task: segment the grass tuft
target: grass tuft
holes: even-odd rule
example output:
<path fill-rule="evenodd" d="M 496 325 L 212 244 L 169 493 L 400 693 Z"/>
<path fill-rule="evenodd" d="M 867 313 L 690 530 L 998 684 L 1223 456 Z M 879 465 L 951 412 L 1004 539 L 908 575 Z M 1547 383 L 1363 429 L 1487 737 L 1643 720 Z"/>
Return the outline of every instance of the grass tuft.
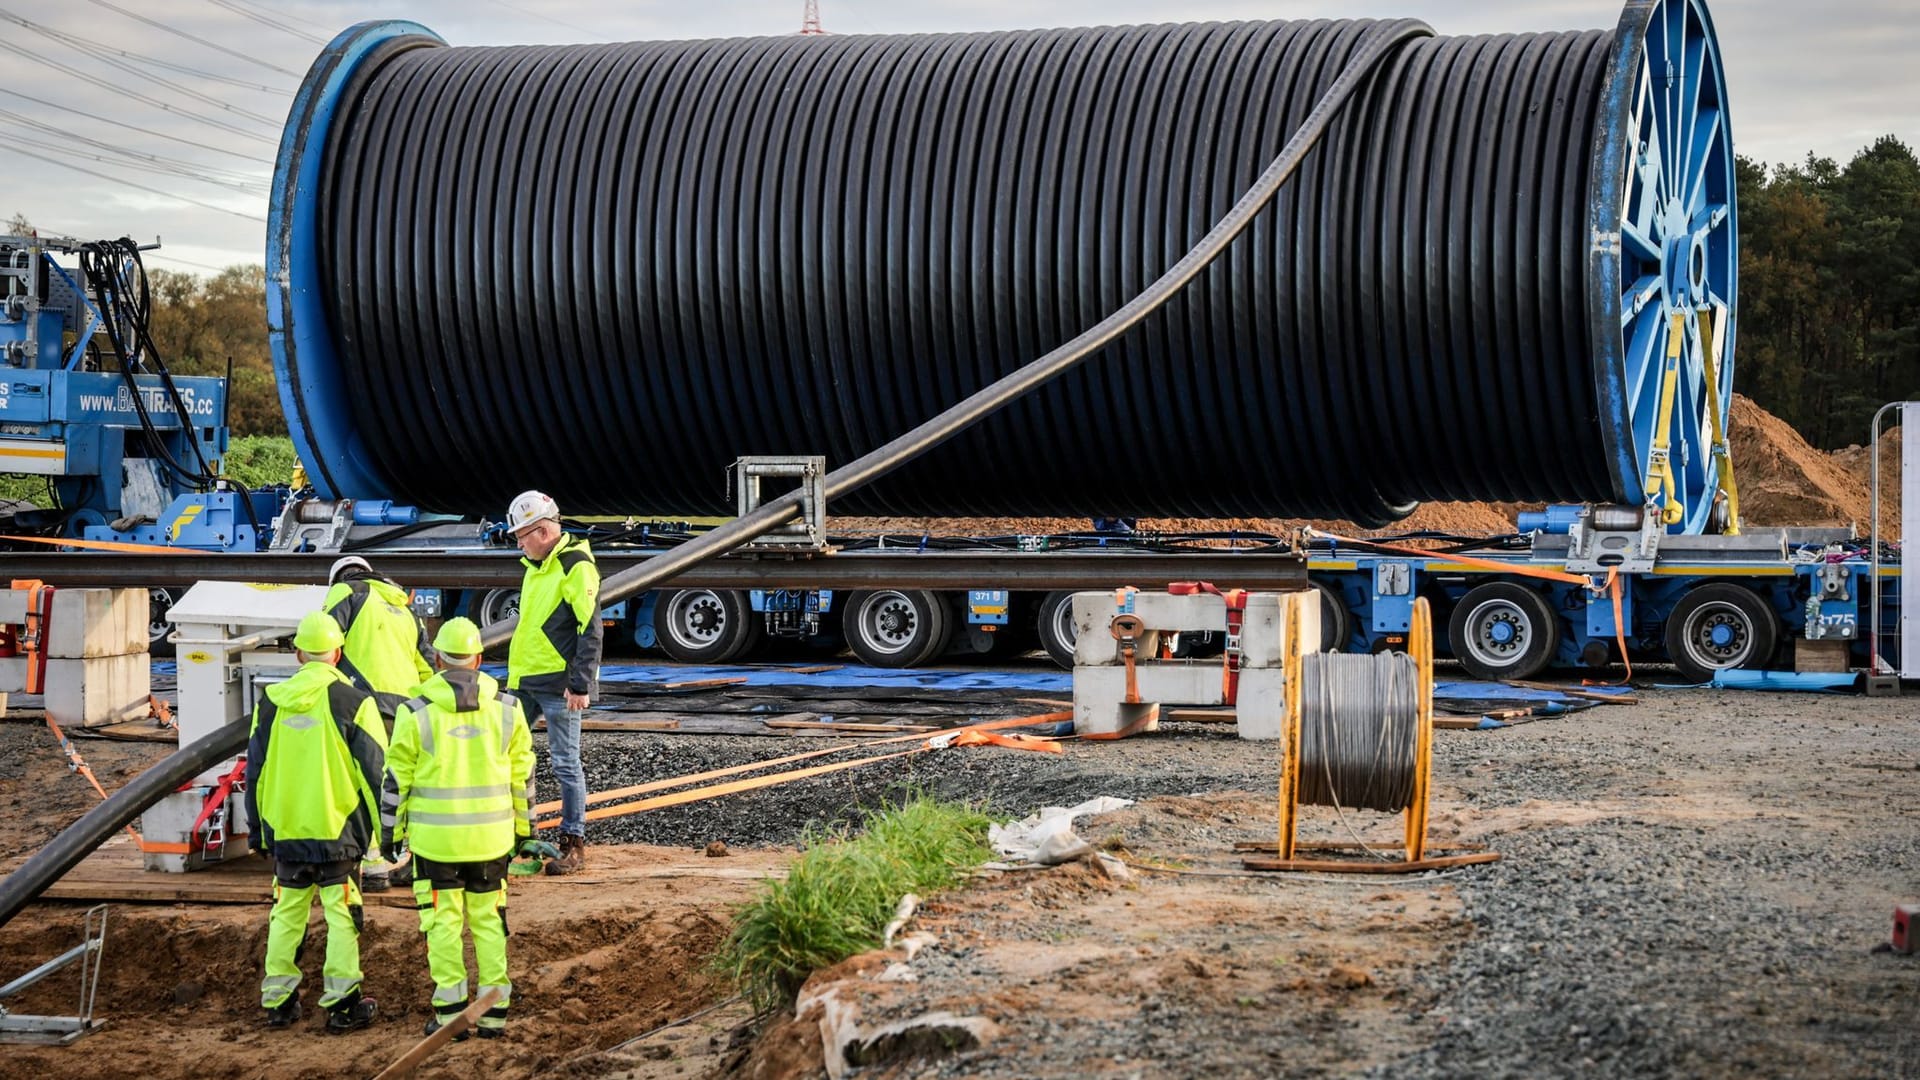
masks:
<path fill-rule="evenodd" d="M 919 796 L 900 807 L 870 816 L 862 833 L 853 836 L 843 831 L 815 835 L 784 881 L 773 881 L 737 912 L 732 932 L 715 957 L 715 965 L 763 1010 L 791 1003 L 809 974 L 881 945 L 883 932 L 903 894 L 924 894 L 955 885 L 968 871 L 993 857 L 986 839 L 990 819 L 978 810 Z"/>

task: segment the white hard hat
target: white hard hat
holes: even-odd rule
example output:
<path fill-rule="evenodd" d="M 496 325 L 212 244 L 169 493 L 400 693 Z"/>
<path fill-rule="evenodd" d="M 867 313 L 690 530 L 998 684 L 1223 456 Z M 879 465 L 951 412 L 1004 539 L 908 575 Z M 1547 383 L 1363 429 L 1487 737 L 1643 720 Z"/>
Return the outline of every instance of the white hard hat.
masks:
<path fill-rule="evenodd" d="M 358 568 L 365 571 L 369 574 L 373 573 L 372 567 L 364 558 L 357 556 L 346 556 L 333 563 L 329 572 L 329 584 L 339 582 L 347 570 Z"/>
<path fill-rule="evenodd" d="M 507 525 L 510 533 L 517 534 L 536 523 L 547 520 L 559 521 L 560 516 L 557 505 L 552 498 L 537 490 L 529 490 L 516 497 L 509 508 Z"/>

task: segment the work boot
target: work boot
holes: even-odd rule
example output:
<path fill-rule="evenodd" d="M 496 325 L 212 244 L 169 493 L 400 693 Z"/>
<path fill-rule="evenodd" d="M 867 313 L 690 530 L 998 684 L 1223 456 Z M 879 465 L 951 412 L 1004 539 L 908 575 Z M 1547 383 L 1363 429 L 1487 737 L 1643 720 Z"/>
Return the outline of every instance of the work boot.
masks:
<path fill-rule="evenodd" d="M 544 869 L 548 875 L 563 875 L 577 873 L 584 869 L 586 845 L 583 837 L 561 834 L 559 845 L 561 854 L 557 858 L 549 859 Z"/>
<path fill-rule="evenodd" d="M 383 893 L 389 890 L 391 883 L 389 873 L 385 872 L 363 874 L 362 878 L 361 889 L 363 893 Z"/>
<path fill-rule="evenodd" d="M 282 1029 L 290 1027 L 302 1017 L 302 1007 L 297 995 L 289 997 L 279 1005 L 265 1009 L 265 1023 L 269 1029 Z"/>
<path fill-rule="evenodd" d="M 430 1036 L 445 1026 L 437 1015 L 426 1022 L 423 1035 Z M 467 1040 L 471 1034 L 470 1029 L 464 1029 L 452 1037 L 452 1042 L 461 1042 Z"/>
<path fill-rule="evenodd" d="M 370 1026 L 377 1011 L 377 1000 L 354 993 L 328 1009 L 327 1030 L 330 1034 L 342 1034 Z"/>

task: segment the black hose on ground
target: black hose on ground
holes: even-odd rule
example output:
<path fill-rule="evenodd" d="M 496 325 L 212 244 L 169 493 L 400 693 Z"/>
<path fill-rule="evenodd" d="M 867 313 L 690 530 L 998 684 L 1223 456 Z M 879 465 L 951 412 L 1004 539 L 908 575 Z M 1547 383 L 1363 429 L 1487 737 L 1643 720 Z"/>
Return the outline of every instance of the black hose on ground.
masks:
<path fill-rule="evenodd" d="M 144 811 L 210 767 L 245 750 L 250 725 L 244 719 L 221 728 L 185 746 L 142 773 L 66 829 L 0 883 L 0 927 L 4 925 L 26 905 L 116 833 L 134 822 Z"/>
<path fill-rule="evenodd" d="M 1431 28 L 1413 19 L 1385 24 L 1359 44 L 1339 75 L 1290 137 L 1284 147 L 1235 204 L 1183 257 L 1145 289 L 1090 329 L 858 459 L 827 474 L 823 482 L 829 503 L 913 460 L 1000 409 L 1062 375 L 1121 336 L 1175 296 L 1242 233 L 1290 177 L 1353 94 L 1398 45 L 1433 34 Z M 599 600 L 609 605 L 661 584 L 700 563 L 748 543 L 800 515 L 801 495 L 797 490 L 770 501 L 749 514 L 605 580 Z M 483 640 L 490 648 L 508 641 L 517 620 L 506 620 L 483 630 Z"/>

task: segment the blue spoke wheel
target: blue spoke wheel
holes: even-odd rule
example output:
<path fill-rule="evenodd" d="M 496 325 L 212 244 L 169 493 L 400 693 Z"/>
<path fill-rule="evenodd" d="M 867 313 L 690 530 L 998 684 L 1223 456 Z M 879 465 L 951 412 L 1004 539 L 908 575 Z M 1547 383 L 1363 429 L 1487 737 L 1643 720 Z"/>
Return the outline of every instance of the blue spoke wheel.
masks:
<path fill-rule="evenodd" d="M 1732 394 L 1738 259 L 1734 154 L 1726 106 L 1727 94 L 1719 47 L 1709 15 L 1700 0 L 1642 0 L 1628 4 L 1617 30 L 1600 140 L 1596 143 L 1590 212 L 1594 241 L 1590 266 L 1597 300 L 1607 306 L 1594 320 L 1596 371 L 1601 406 L 1614 422 L 1602 424 L 1621 496 L 1630 502 L 1657 501 L 1673 532 L 1706 532 L 1720 487 L 1713 447 L 1714 416 L 1724 433 Z M 1671 330 L 1677 317 L 1682 333 L 1672 402 L 1662 407 Z M 1657 482 L 1659 437 L 1664 431 L 1672 497 Z M 1707 392 L 1711 360 L 1714 394 Z"/>

